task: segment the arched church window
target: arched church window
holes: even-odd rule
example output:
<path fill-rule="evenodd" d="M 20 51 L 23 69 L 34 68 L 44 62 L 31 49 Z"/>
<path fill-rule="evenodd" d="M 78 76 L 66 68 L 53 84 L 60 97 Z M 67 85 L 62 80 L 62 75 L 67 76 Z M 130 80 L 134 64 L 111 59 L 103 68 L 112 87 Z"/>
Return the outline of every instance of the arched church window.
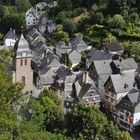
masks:
<path fill-rule="evenodd" d="M 25 65 L 27 65 L 27 57 L 25 60 Z"/>
<path fill-rule="evenodd" d="M 25 77 L 23 75 L 21 78 L 21 82 L 24 86 L 25 84 Z"/>

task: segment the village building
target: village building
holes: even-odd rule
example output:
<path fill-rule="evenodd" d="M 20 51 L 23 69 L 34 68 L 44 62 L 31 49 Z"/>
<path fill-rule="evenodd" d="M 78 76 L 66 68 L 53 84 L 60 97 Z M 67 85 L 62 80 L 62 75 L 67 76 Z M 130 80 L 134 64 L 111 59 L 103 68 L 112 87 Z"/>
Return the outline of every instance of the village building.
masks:
<path fill-rule="evenodd" d="M 111 74 L 112 74 L 112 70 L 110 66 L 110 63 L 113 61 L 111 60 L 102 60 L 97 61 L 93 61 L 88 71 L 89 71 L 89 74 L 91 78 L 94 82 L 97 88 L 99 93 L 100 93 L 102 100 L 104 99 L 104 93 L 103 95 L 104 91 L 104 85 L 108 79 Z"/>
<path fill-rule="evenodd" d="M 32 27 L 36 26 L 39 21 L 39 16 L 37 10 L 33 7 L 29 9 L 26 13 L 26 28 L 28 29 Z"/>
<path fill-rule="evenodd" d="M 104 52 L 103 50 L 98 50 L 94 48 L 92 48 L 88 54 L 88 57 L 86 63 L 86 67 L 88 70 L 91 65 L 93 61 L 99 61 L 102 60 L 100 61 L 107 60 L 112 60 L 114 55 L 108 52 Z"/>
<path fill-rule="evenodd" d="M 10 49 L 14 49 L 15 44 L 18 39 L 17 35 L 14 29 L 10 28 L 10 29 L 6 34 L 4 37 L 4 45 L 8 47 Z"/>
<path fill-rule="evenodd" d="M 86 50 L 90 50 L 92 47 L 93 46 L 88 46 L 85 42 L 80 36 L 76 35 L 74 35 L 69 41 L 69 45 L 71 46 L 80 53 Z"/>
<path fill-rule="evenodd" d="M 78 76 L 74 85 L 75 86 L 76 94 L 77 99 L 81 102 L 83 102 L 88 105 L 91 106 L 101 107 L 100 106 L 101 100 L 101 96 L 99 94 L 96 89 L 96 87 L 93 80 L 89 77 L 89 75 L 87 71 L 84 72 Z"/>
<path fill-rule="evenodd" d="M 105 97 L 104 104 L 105 107 L 112 112 L 115 112 L 115 108 L 116 104 L 118 104 L 121 99 L 128 94 L 128 93 L 132 88 L 136 88 L 137 90 L 137 87 L 135 85 L 135 73 L 133 72 L 127 72 L 129 73 L 118 74 L 114 74 L 110 75 L 110 76 L 104 86 L 105 87 L 105 91 L 104 93 Z"/>
<path fill-rule="evenodd" d="M 104 52 L 109 52 L 113 54 L 115 54 L 122 55 L 124 51 L 120 43 L 118 42 L 107 42 L 109 43 L 105 43 L 102 47 L 102 50 L 106 51 Z"/>
<path fill-rule="evenodd" d="M 124 59 L 120 58 L 119 60 L 113 60 L 110 65 L 111 65 L 111 66 L 113 73 L 113 74 L 126 73 L 131 72 L 135 72 L 137 70 L 138 66 L 134 59 L 132 58 Z"/>
<path fill-rule="evenodd" d="M 18 41 L 16 45 L 17 49 L 16 47 L 15 65 L 15 71 L 13 71 L 13 82 L 19 82 L 23 84 L 24 86 L 24 91 L 29 92 L 33 89 L 33 71 L 31 67 L 31 62 L 32 54 L 30 48 L 29 50 L 29 45 L 27 41 L 22 34 Z"/>
<path fill-rule="evenodd" d="M 119 126 L 120 127 L 128 131 L 132 132 L 134 131 L 136 127 L 140 125 L 140 90 L 132 89 L 126 96 L 122 98 L 122 100 L 116 105 L 117 117 L 116 115 L 115 120 Z"/>

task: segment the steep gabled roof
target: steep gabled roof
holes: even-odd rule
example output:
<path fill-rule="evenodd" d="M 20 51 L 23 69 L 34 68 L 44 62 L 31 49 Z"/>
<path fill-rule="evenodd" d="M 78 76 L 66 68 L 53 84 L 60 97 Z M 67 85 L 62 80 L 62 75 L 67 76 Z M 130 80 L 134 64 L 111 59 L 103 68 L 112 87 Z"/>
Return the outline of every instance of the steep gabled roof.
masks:
<path fill-rule="evenodd" d="M 133 113 L 136 112 L 134 113 L 139 112 L 140 112 L 140 90 L 134 89 L 130 90 L 130 91 L 126 96 L 121 99 L 121 100 L 116 106 L 117 109 L 124 109 L 129 111 Z"/>
<path fill-rule="evenodd" d="M 111 60 L 103 60 L 101 61 L 94 61 L 93 63 L 98 74 L 98 75 L 107 74 L 111 74 L 112 72 L 112 68 L 111 70 L 110 63 L 113 61 Z"/>
<path fill-rule="evenodd" d="M 68 54 L 69 56 L 70 61 L 71 59 L 72 64 L 76 64 L 80 62 L 81 60 L 81 54 L 75 50 L 72 51 Z"/>
<path fill-rule="evenodd" d="M 88 46 L 82 38 L 76 35 L 74 35 L 69 41 L 73 48 L 77 50 L 78 52 L 82 52 L 82 51 L 86 50 L 86 49 Z"/>
<path fill-rule="evenodd" d="M 115 60 L 111 63 L 115 63 L 113 64 L 116 65 L 117 68 L 121 68 L 119 69 L 123 71 L 128 70 L 135 70 L 139 67 L 138 66 L 134 59 L 133 58 L 130 58 L 126 59 Z"/>
<path fill-rule="evenodd" d="M 11 27 L 10 29 L 6 34 L 4 37 L 6 39 L 17 39 L 17 36 L 14 29 L 13 31 Z"/>
<path fill-rule="evenodd" d="M 52 52 L 48 51 L 45 58 L 43 59 L 41 64 L 40 65 L 39 69 L 42 74 L 45 73 L 46 73 L 47 69 L 51 67 L 61 67 L 61 64 L 58 59 Z"/>
<path fill-rule="evenodd" d="M 121 93 L 128 92 L 133 88 L 135 81 L 134 77 L 135 79 L 135 73 L 133 72 L 127 72 L 129 73 L 118 74 L 110 75 L 111 80 L 115 91 L 115 93 Z"/>
<path fill-rule="evenodd" d="M 98 61 L 102 60 L 100 61 L 107 60 L 112 60 L 113 54 L 106 52 L 102 52 L 104 51 L 98 50 L 93 48 L 88 55 L 89 59 L 88 58 L 87 63 L 88 69 L 94 60 L 95 62 L 96 60 Z"/>
<path fill-rule="evenodd" d="M 114 52 L 123 50 L 120 44 L 118 43 L 120 42 L 108 42 L 107 44 L 106 42 L 102 48 L 104 50 Z"/>

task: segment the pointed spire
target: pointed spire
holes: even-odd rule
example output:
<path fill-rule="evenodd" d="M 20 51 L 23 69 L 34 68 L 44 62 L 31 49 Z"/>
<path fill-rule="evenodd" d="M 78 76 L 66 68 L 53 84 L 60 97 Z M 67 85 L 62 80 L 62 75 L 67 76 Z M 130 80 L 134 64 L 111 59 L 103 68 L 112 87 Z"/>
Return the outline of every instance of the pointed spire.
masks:
<path fill-rule="evenodd" d="M 27 41 L 24 37 L 22 33 L 21 36 L 18 42 L 18 46 L 17 51 L 21 51 L 19 52 L 25 51 L 29 51 L 30 49 L 29 50 L 29 45 Z"/>

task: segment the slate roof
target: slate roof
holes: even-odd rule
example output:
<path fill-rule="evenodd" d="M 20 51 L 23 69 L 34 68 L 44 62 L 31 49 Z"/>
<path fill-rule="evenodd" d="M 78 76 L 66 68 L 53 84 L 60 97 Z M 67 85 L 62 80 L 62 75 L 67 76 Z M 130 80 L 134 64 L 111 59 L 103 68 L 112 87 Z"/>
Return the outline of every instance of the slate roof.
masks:
<path fill-rule="evenodd" d="M 46 25 L 47 23 L 47 18 L 44 14 L 44 16 L 42 16 L 40 20 L 40 24 L 42 24 Z"/>
<path fill-rule="evenodd" d="M 72 48 L 71 47 L 66 45 L 64 41 L 60 41 L 56 43 L 56 48 L 59 52 L 63 54 L 68 53 L 70 52 Z"/>
<path fill-rule="evenodd" d="M 48 51 L 45 58 L 43 60 L 39 68 L 39 69 L 42 74 L 46 73 L 49 68 L 52 67 L 61 67 L 61 64 L 58 59 L 52 52 Z"/>
<path fill-rule="evenodd" d="M 29 45 L 27 41 L 24 37 L 23 34 L 22 34 L 18 41 L 17 46 L 17 52 L 21 51 L 19 52 L 25 51 L 29 51 L 30 49 L 29 50 Z"/>
<path fill-rule="evenodd" d="M 98 75 L 105 74 L 111 74 L 112 72 L 112 68 L 111 70 L 110 63 L 113 61 L 111 60 L 102 60 L 100 61 L 95 61 L 93 62 L 95 66 L 96 72 L 97 70 Z"/>
<path fill-rule="evenodd" d="M 82 74 L 78 75 L 78 76 L 74 85 L 75 85 L 75 88 L 77 96 L 80 100 L 83 98 L 92 87 L 95 87 L 94 81 L 90 78 L 87 72 L 83 72 Z"/>
<path fill-rule="evenodd" d="M 87 64 L 86 62 L 88 68 L 89 68 L 93 61 L 99 60 L 97 61 L 102 60 L 111 60 L 113 56 L 113 54 L 106 52 L 102 52 L 104 51 L 98 50 L 93 48 L 89 53 L 88 55 L 89 59 L 87 60 Z"/>
<path fill-rule="evenodd" d="M 38 28 L 40 32 L 40 33 L 44 34 L 46 30 L 46 25 L 42 24 L 40 24 Z"/>
<path fill-rule="evenodd" d="M 31 49 L 30 51 L 29 45 L 27 41 L 24 37 L 23 34 L 22 34 L 18 41 L 17 41 L 15 46 L 16 52 L 16 56 L 17 58 L 20 57 L 31 57 L 32 53 L 31 55 Z M 23 56 L 23 51 L 25 55 L 26 56 Z"/>
<path fill-rule="evenodd" d="M 81 54 L 75 50 L 72 51 L 68 54 L 69 56 L 70 61 L 71 59 L 72 64 L 79 64 L 79 63 L 81 60 Z"/>
<path fill-rule="evenodd" d="M 57 28 L 57 27 L 53 20 L 48 20 L 47 23 L 48 32 L 50 33 L 54 32 Z"/>
<path fill-rule="evenodd" d="M 114 52 L 118 51 L 122 51 L 123 50 L 121 46 L 118 42 L 112 42 L 110 43 L 109 41 L 107 44 L 106 42 L 102 48 L 104 50 Z"/>
<path fill-rule="evenodd" d="M 88 56 L 92 58 L 93 62 L 95 60 L 107 60 L 112 59 L 113 54 L 107 52 L 101 51 L 103 50 L 98 50 L 94 48 L 92 49 L 91 50 L 88 55 Z"/>
<path fill-rule="evenodd" d="M 58 69 L 57 74 L 57 79 L 59 80 L 63 80 L 67 77 L 65 76 L 72 75 L 72 73 L 66 66 L 62 66 Z"/>
<path fill-rule="evenodd" d="M 121 93 L 128 92 L 133 88 L 135 87 L 133 87 L 135 82 L 134 77 L 135 79 L 135 73 L 134 72 L 130 72 L 128 73 L 118 74 L 110 75 L 111 80 L 115 91 L 115 93 Z"/>
<path fill-rule="evenodd" d="M 124 109 L 129 111 L 133 113 L 135 113 L 140 112 L 140 90 L 132 89 L 126 96 L 122 98 L 122 99 L 116 106 L 117 109 L 122 109 L 120 110 Z"/>
<path fill-rule="evenodd" d="M 17 39 L 17 36 L 14 29 L 13 31 L 11 27 L 10 29 L 6 34 L 4 37 L 6 39 Z"/>
<path fill-rule="evenodd" d="M 74 35 L 69 41 L 73 48 L 77 50 L 79 52 L 81 52 L 86 50 L 88 46 L 82 38 L 76 35 Z"/>
<path fill-rule="evenodd" d="M 35 8 L 34 7 L 30 8 L 26 13 L 26 16 L 28 16 L 28 14 L 32 14 L 36 19 L 38 18 L 38 14 Z"/>
<path fill-rule="evenodd" d="M 115 60 L 111 63 L 114 63 L 116 66 L 117 67 L 121 69 L 123 71 L 127 70 L 131 70 L 135 69 L 135 71 L 138 67 L 138 66 L 134 59 L 133 58 L 130 58 L 126 59 Z"/>
<path fill-rule="evenodd" d="M 28 40 L 30 43 L 34 43 L 35 44 L 34 42 L 37 41 L 35 42 L 39 41 L 43 41 L 44 43 L 45 39 L 44 38 L 37 29 L 33 28 L 27 33 L 27 35 L 26 36 Z"/>
<path fill-rule="evenodd" d="M 76 78 L 76 75 L 72 74 L 73 75 L 67 75 L 65 79 L 65 84 L 68 83 L 74 83 Z"/>
<path fill-rule="evenodd" d="M 45 43 L 41 41 L 38 41 L 40 42 L 36 42 L 38 43 L 34 45 L 30 45 L 30 49 L 35 52 L 40 54 L 44 52 L 47 47 Z"/>
<path fill-rule="evenodd" d="M 58 69 L 53 67 L 46 70 L 48 71 L 44 74 L 41 74 L 40 77 L 40 81 L 42 85 L 50 85 L 54 84 L 55 80 L 56 73 L 54 72 Z"/>

